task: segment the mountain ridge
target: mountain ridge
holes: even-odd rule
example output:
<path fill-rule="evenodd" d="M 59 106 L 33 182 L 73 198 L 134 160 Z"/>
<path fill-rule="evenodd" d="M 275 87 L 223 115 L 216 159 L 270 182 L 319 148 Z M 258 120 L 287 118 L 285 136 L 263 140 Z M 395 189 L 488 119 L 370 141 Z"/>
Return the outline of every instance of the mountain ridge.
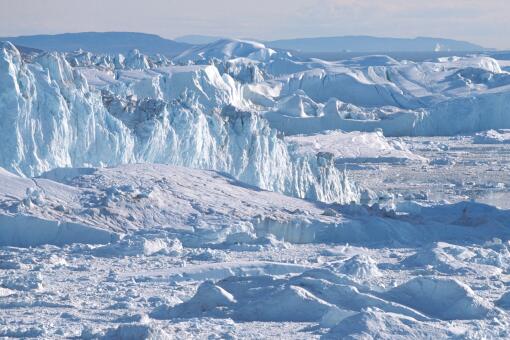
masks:
<path fill-rule="evenodd" d="M 0 37 L 0 41 L 9 41 L 16 45 L 43 50 L 65 52 L 81 49 L 96 53 L 126 53 L 130 50 L 137 49 L 146 54 L 161 54 L 169 56 L 176 56 L 196 45 L 205 45 L 223 39 L 215 36 L 199 35 L 189 35 L 178 37 L 172 40 L 153 34 L 133 32 L 81 32 L 50 35 L 31 35 L 12 37 Z M 351 35 L 349 36 L 340 36 L 301 38 L 266 41 L 259 39 L 248 39 L 263 43 L 270 48 L 290 50 L 307 53 L 351 52 L 367 53 L 386 52 L 407 52 L 460 51 L 485 51 L 494 50 L 469 42 L 451 39 L 426 37 L 406 38 L 379 37 L 364 35 Z"/>
<path fill-rule="evenodd" d="M 163 38 L 157 35 L 144 33 L 132 32 L 80 32 L 78 33 L 67 33 L 51 35 L 32 35 L 13 37 L 0 37 L 0 41 L 9 41 L 16 45 L 49 51 L 67 52 L 82 49 L 94 53 L 126 53 L 133 49 L 137 49 L 146 54 L 153 54 L 176 55 L 191 47 L 192 45 Z"/>
<path fill-rule="evenodd" d="M 464 41 L 451 39 L 427 37 L 405 38 L 378 37 L 363 35 L 349 36 L 316 37 L 308 38 L 301 38 L 266 41 L 265 43 L 268 47 L 294 50 L 302 52 L 403 52 L 407 51 L 411 52 L 432 51 L 481 51 L 487 49 L 479 45 Z"/>

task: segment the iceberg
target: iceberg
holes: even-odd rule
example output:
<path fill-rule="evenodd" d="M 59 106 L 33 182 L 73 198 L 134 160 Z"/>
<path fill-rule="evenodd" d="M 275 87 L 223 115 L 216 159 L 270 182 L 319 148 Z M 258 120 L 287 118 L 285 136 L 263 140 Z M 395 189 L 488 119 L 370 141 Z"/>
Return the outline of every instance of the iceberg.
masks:
<path fill-rule="evenodd" d="M 358 194 L 343 172 L 336 169 L 331 158 L 326 155 L 300 156 L 290 152 L 284 140 L 259 115 L 241 108 L 238 84 L 228 75 L 220 76 L 215 66 L 164 67 L 156 71 L 148 70 L 144 62 L 139 66 L 144 68 L 138 71 L 118 71 L 117 78 L 111 85 L 101 89 L 89 85 L 80 70 L 71 67 L 63 55 L 54 52 L 41 54 L 32 62 L 25 62 L 13 44 L 7 43 L 2 45 L 0 60 L 0 78 L 5 85 L 0 90 L 0 110 L 4 115 L 0 128 L 4 148 L 0 156 L 0 166 L 19 174 L 33 176 L 58 167 L 111 166 L 128 163 L 154 162 L 221 171 L 227 173 L 244 182 L 265 189 L 305 198 L 344 203 L 357 200 Z M 136 52 L 129 59 L 141 55 Z"/>

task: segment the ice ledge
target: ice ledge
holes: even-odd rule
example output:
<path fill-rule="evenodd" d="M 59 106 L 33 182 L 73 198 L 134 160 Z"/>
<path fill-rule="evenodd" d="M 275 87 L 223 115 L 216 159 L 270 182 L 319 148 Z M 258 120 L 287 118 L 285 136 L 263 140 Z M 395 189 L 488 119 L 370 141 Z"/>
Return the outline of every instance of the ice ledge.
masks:
<path fill-rule="evenodd" d="M 108 230 L 101 229 L 83 224 L 68 222 L 47 220 L 32 216 L 24 215 L 18 215 L 12 216 L 4 215 L 0 215 L 0 246 L 5 246 L 28 247 L 46 244 L 61 246 L 74 243 L 97 244 L 105 244 L 119 240 L 118 234 Z"/>

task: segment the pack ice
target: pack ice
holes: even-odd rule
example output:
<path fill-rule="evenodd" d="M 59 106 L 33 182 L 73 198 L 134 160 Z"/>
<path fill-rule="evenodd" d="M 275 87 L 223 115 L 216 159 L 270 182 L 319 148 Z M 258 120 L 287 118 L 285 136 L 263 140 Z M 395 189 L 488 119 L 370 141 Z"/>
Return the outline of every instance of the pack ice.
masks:
<path fill-rule="evenodd" d="M 0 48 L 0 337 L 114 339 L 224 338 L 387 338 L 509 338 L 510 213 L 508 204 L 510 177 L 510 74 L 500 66 L 508 63 L 485 55 L 437 58 L 426 61 L 397 60 L 380 54 L 335 61 L 298 58 L 288 51 L 271 49 L 258 42 L 224 39 L 207 45 L 195 46 L 175 57 L 145 55 L 136 50 L 124 55 L 97 55 L 81 50 L 67 53 L 23 52 L 7 41 Z"/>

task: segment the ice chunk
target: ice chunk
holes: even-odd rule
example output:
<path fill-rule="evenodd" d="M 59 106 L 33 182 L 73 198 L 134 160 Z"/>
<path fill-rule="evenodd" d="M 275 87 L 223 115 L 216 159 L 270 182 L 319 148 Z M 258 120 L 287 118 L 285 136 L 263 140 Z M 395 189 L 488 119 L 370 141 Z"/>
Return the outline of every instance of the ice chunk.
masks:
<path fill-rule="evenodd" d="M 325 314 L 324 314 L 320 322 L 320 326 L 323 327 L 327 328 L 331 328 L 335 326 L 341 322 L 343 320 L 353 315 L 357 314 L 357 312 L 339 309 L 338 307 L 334 306 Z"/>
<path fill-rule="evenodd" d="M 116 339 L 137 340 L 169 340 L 174 338 L 161 329 L 161 328 L 149 325 L 141 324 L 124 324 L 114 328 L 108 329 L 102 333 L 94 333 L 88 329 L 84 330 L 81 335 L 81 338 L 86 339 L 95 339 L 112 340 Z"/>
<path fill-rule="evenodd" d="M 367 279 L 382 275 L 381 274 L 376 263 L 370 256 L 366 255 L 356 255 L 345 261 L 340 269 L 342 272 L 356 278 L 361 279 Z"/>
<path fill-rule="evenodd" d="M 477 296 L 469 286 L 455 279 L 436 277 L 417 277 L 389 291 L 387 295 L 395 301 L 416 309 L 431 316 L 447 320 L 462 319 L 480 319 L 485 318 L 492 309 L 491 303 Z"/>

